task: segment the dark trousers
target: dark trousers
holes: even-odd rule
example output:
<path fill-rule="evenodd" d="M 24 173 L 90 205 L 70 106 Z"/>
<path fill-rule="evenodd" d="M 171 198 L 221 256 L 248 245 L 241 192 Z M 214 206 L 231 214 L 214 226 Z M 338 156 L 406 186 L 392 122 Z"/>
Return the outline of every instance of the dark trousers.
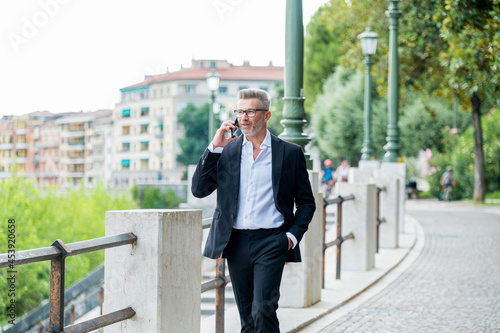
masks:
<path fill-rule="evenodd" d="M 284 266 L 288 250 L 288 239 L 283 228 L 275 229 L 243 230 L 233 229 L 229 242 L 225 250 L 229 271 L 241 322 L 241 332 L 279 333 L 279 323 L 276 312 L 280 295 L 279 290 Z"/>

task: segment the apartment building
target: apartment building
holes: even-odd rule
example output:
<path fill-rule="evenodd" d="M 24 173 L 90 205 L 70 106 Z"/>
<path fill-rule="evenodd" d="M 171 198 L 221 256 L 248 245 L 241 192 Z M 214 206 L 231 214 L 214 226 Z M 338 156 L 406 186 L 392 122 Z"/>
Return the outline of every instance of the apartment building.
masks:
<path fill-rule="evenodd" d="M 60 188 L 65 189 L 76 187 L 83 182 L 86 187 L 91 187 L 98 181 L 109 182 L 110 170 L 106 171 L 105 167 L 110 165 L 110 154 L 106 159 L 106 146 L 110 147 L 111 131 L 112 125 L 111 110 L 100 110 L 98 111 L 85 113 L 81 112 L 68 114 L 55 120 L 55 124 L 60 137 L 59 144 L 59 163 L 58 184 Z"/>
<path fill-rule="evenodd" d="M 16 170 L 27 178 L 36 179 L 39 184 L 48 185 L 54 185 L 62 189 L 66 189 L 77 186 L 81 181 L 88 187 L 94 186 L 97 181 L 108 183 L 111 177 L 112 131 L 112 110 L 101 110 L 93 112 L 82 112 L 55 114 L 48 112 L 35 112 L 19 116 L 7 116 L 0 119 L 0 179 L 9 177 L 15 160 Z"/>
<path fill-rule="evenodd" d="M 120 89 L 121 101 L 117 103 L 113 112 L 113 140 L 112 183 L 123 188 L 129 187 L 140 182 L 164 180 L 181 180 L 184 173 L 184 167 L 177 163 L 177 155 L 181 153 L 177 140 L 183 136 L 185 130 L 177 121 L 177 115 L 190 103 L 200 106 L 210 100 L 211 93 L 207 86 L 206 77 L 213 68 L 220 77 L 219 89 L 216 94 L 218 115 L 220 122 L 232 116 L 232 111 L 236 105 L 236 95 L 239 90 L 247 88 L 262 88 L 275 97 L 275 84 L 283 81 L 284 73 L 282 67 L 268 66 L 252 66 L 247 62 L 240 66 L 235 66 L 224 60 L 193 60 L 190 68 L 184 68 L 179 71 L 146 77 L 142 82 Z"/>

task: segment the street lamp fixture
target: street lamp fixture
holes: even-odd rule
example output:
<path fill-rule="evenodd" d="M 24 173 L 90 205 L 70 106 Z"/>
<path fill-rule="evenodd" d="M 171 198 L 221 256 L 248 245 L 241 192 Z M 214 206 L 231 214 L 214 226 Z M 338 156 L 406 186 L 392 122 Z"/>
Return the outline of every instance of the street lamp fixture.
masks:
<path fill-rule="evenodd" d="M 209 125 L 208 140 L 209 144 L 212 140 L 214 135 L 214 112 L 215 96 L 215 92 L 219 89 L 220 76 L 213 67 L 210 73 L 208 73 L 206 77 L 208 89 L 210 90 L 211 94 L 211 99 L 209 109 Z"/>
<path fill-rule="evenodd" d="M 364 62 L 366 66 L 365 79 L 364 109 L 364 137 L 361 160 L 373 160 L 375 159 L 373 155 L 374 152 L 371 140 L 371 120 L 372 116 L 371 103 L 371 66 L 373 63 L 371 57 L 375 53 L 378 39 L 378 35 L 369 28 L 365 28 L 367 29 L 357 37 L 361 40 L 361 45 L 363 53 L 365 56 Z"/>

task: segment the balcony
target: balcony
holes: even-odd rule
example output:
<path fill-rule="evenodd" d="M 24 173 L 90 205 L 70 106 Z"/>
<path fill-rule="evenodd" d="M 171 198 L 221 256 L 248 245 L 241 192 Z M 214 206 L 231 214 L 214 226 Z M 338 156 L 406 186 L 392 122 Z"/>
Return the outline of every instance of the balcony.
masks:
<path fill-rule="evenodd" d="M 16 148 L 17 150 L 22 149 L 27 149 L 27 143 L 23 142 L 21 143 L 17 142 L 19 143 L 16 143 Z"/>
<path fill-rule="evenodd" d="M 67 138 L 84 137 L 85 136 L 85 132 L 83 130 L 81 131 L 67 131 L 62 133 L 60 137 Z"/>
<path fill-rule="evenodd" d="M 0 150 L 12 150 L 13 148 L 13 144 L 11 143 L 2 143 L 4 144 L 0 144 Z"/>
<path fill-rule="evenodd" d="M 59 142 L 43 142 L 43 141 L 38 143 L 39 148 L 55 148 L 59 147 Z"/>
<path fill-rule="evenodd" d="M 83 178 L 84 176 L 84 172 L 67 172 L 65 176 L 69 178 Z"/>
<path fill-rule="evenodd" d="M 27 133 L 27 129 L 25 128 L 20 128 L 16 129 L 16 134 L 19 135 L 26 135 Z"/>
<path fill-rule="evenodd" d="M 159 157 L 163 157 L 164 156 L 164 152 L 162 151 L 159 151 L 155 152 L 155 155 Z"/>
<path fill-rule="evenodd" d="M 155 136 L 155 138 L 160 139 L 162 139 L 164 137 L 163 133 L 156 133 Z"/>

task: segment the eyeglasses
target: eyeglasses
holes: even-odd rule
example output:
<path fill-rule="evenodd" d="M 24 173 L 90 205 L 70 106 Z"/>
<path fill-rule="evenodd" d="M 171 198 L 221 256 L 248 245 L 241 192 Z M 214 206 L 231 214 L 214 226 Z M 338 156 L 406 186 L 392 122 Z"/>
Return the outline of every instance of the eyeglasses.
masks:
<path fill-rule="evenodd" d="M 249 118 L 251 118 L 255 116 L 257 111 L 269 111 L 266 109 L 249 109 L 245 110 L 239 109 L 238 110 L 234 110 L 234 115 L 239 118 L 243 117 L 244 112 Z"/>

